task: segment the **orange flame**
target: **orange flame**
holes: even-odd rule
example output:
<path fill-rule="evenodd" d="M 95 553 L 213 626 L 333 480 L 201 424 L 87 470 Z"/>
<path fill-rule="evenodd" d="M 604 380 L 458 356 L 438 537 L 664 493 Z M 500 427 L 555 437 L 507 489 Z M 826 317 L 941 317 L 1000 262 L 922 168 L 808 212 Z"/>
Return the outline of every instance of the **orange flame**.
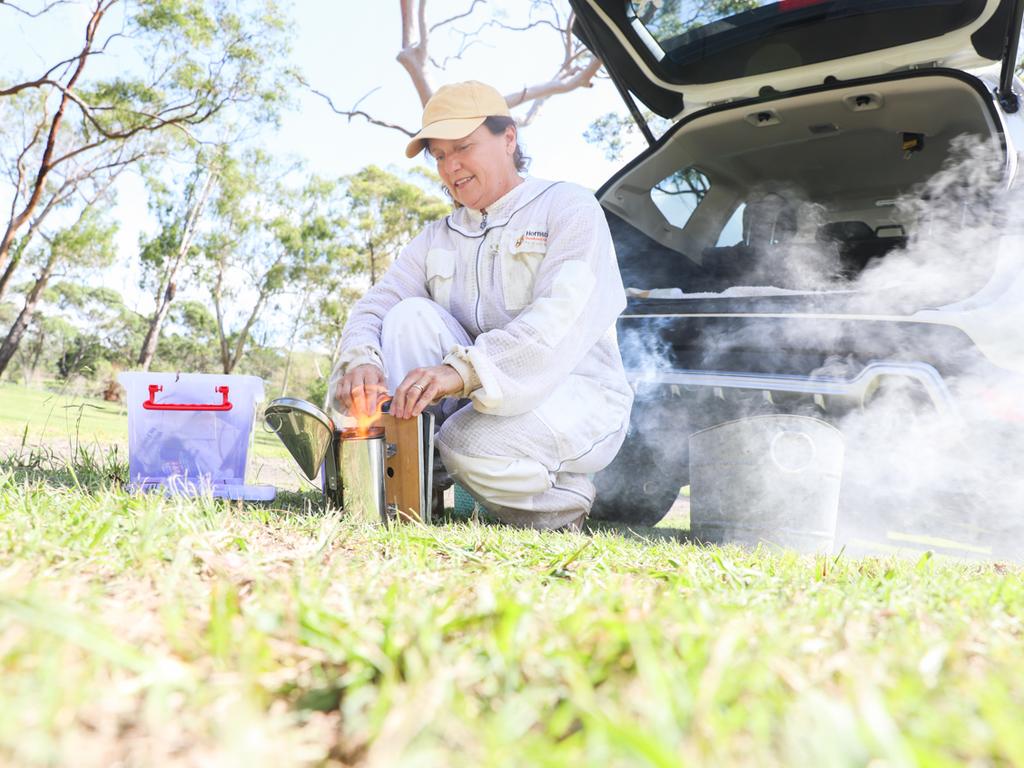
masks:
<path fill-rule="evenodd" d="M 360 413 L 354 414 L 357 423 L 354 429 L 354 433 L 357 438 L 368 438 L 381 417 L 382 413 L 383 400 L 377 402 L 377 404 L 373 412 L 368 414 Z"/>

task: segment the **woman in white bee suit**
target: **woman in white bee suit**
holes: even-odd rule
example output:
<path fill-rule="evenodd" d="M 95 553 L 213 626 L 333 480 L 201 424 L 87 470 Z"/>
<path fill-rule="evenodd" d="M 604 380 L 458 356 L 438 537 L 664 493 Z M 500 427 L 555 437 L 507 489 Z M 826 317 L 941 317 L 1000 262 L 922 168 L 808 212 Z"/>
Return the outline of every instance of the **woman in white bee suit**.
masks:
<path fill-rule="evenodd" d="M 626 303 L 607 222 L 593 194 L 576 185 L 519 176 L 524 164 L 515 127 L 504 98 L 490 86 L 472 81 L 441 87 L 424 108 L 422 129 L 406 147 L 410 159 L 426 147 L 457 206 L 452 215 L 430 224 L 406 246 L 380 281 L 354 306 L 342 335 L 342 353 L 330 384 L 336 410 L 367 413 L 389 392 L 394 394 L 390 412 L 402 419 L 416 416 L 432 404 L 443 422 L 435 440 L 447 472 L 503 523 L 538 528 L 581 527 L 596 493 L 589 476 L 611 463 L 625 437 L 633 395 L 625 377 L 615 335 L 615 321 Z"/>

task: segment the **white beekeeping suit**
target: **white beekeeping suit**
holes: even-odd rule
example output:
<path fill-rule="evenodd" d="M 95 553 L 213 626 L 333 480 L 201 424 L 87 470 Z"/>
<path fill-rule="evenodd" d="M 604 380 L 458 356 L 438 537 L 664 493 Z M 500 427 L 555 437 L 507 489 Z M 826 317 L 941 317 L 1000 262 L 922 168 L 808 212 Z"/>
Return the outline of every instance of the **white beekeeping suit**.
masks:
<path fill-rule="evenodd" d="M 559 527 L 585 516 L 593 502 L 594 488 L 588 476 L 611 462 L 625 437 L 633 394 L 626 380 L 616 341 L 615 322 L 626 301 L 606 220 L 593 194 L 576 185 L 528 178 L 484 211 L 462 208 L 440 221 L 431 223 L 402 252 L 383 278 L 355 305 L 343 333 L 341 359 L 332 377 L 331 392 L 336 394 L 339 377 L 358 364 L 371 363 L 383 368 L 392 393 L 411 368 L 448 363 L 461 374 L 470 403 L 447 418 L 436 439 L 446 469 L 489 510 L 508 523 L 544 528 Z"/>

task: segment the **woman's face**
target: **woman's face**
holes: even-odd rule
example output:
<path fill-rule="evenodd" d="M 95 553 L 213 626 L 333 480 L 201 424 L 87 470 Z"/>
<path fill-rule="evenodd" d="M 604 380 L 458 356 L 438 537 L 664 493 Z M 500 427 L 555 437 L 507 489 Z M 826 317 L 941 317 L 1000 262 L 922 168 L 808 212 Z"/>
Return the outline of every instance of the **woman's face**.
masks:
<path fill-rule="evenodd" d="M 458 140 L 429 139 L 429 152 L 437 162 L 438 173 L 455 200 L 466 207 L 477 209 L 486 208 L 515 186 L 519 179 L 515 167 L 513 157 L 516 145 L 516 129 L 510 125 L 503 133 L 494 135 L 486 126 L 482 125 L 467 136 Z"/>

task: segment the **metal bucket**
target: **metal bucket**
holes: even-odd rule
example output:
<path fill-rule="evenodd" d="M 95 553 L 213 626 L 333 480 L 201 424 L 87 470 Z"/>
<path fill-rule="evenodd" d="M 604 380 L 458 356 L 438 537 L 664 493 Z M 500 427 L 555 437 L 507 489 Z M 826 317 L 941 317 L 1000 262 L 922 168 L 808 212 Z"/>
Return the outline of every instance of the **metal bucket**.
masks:
<path fill-rule="evenodd" d="M 691 534 L 696 540 L 718 544 L 732 543 L 751 546 L 763 543 L 807 553 L 830 553 L 834 545 L 844 453 L 844 439 L 839 430 L 823 421 L 808 417 L 782 414 L 759 416 L 723 423 L 691 435 L 689 442 L 691 494 Z"/>
<path fill-rule="evenodd" d="M 338 432 L 334 445 L 338 470 L 341 479 L 343 506 L 346 516 L 370 522 L 388 522 L 384 483 L 385 461 L 385 437 L 382 429 L 375 428 L 366 436 L 358 436 L 353 429 Z"/>

